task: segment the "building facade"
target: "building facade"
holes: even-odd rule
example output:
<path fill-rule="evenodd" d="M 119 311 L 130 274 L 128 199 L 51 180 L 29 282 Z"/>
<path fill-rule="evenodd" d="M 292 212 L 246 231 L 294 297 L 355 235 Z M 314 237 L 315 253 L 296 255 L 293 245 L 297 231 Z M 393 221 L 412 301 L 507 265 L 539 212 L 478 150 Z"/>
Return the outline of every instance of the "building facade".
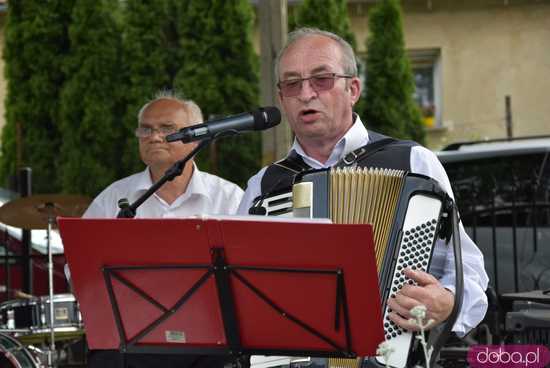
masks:
<path fill-rule="evenodd" d="M 547 96 L 550 91 L 550 40 L 550 0 L 403 0 L 405 43 L 414 69 L 417 86 L 416 96 L 427 119 L 428 128 L 427 143 L 430 148 L 437 149 L 451 142 L 507 137 L 507 121 L 511 122 L 513 136 L 543 135 L 550 134 L 550 104 Z M 366 55 L 365 42 L 368 32 L 368 12 L 375 1 L 349 2 L 349 12 L 361 55 Z M 510 98 L 510 109 L 506 109 L 506 96 Z"/>

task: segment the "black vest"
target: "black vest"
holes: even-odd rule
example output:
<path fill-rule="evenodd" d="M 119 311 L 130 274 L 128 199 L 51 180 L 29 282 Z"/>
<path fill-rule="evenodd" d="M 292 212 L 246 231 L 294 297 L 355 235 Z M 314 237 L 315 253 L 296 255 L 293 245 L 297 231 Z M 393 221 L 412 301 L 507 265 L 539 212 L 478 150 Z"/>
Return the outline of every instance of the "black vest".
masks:
<path fill-rule="evenodd" d="M 410 172 L 410 152 L 412 147 L 418 145 L 417 142 L 394 139 L 372 131 L 368 131 L 370 140 L 368 144 L 348 154 L 339 162 L 334 166 L 342 167 L 355 165 L 359 167 L 371 167 L 404 170 Z M 304 171 L 311 169 L 295 151 L 291 151 L 287 157 L 268 166 L 261 180 L 261 195 L 252 202 L 255 203 L 261 198 L 269 197 L 274 194 L 290 191 L 296 175 Z"/>

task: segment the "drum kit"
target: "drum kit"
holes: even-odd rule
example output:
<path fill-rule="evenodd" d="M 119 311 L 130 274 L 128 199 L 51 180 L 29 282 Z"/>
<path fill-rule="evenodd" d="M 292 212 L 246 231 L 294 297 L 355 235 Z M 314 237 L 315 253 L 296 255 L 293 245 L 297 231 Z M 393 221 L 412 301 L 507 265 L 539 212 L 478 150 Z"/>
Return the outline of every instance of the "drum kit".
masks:
<path fill-rule="evenodd" d="M 53 262 L 51 242 L 51 236 L 58 216 L 69 217 L 80 217 L 90 203 L 89 199 L 85 196 L 52 194 L 50 195 L 36 195 L 13 200 L 0 207 L 0 222 L 10 226 L 29 230 L 46 229 L 48 284 L 48 295 L 37 297 L 20 292 L 15 294 L 18 299 L 5 301 L 0 306 L 0 367 L 28 368 L 55 367 L 65 353 L 63 349 L 56 348 L 56 341 L 63 344 L 83 340 L 84 332 L 82 320 L 75 297 L 71 294 L 53 294 Z"/>

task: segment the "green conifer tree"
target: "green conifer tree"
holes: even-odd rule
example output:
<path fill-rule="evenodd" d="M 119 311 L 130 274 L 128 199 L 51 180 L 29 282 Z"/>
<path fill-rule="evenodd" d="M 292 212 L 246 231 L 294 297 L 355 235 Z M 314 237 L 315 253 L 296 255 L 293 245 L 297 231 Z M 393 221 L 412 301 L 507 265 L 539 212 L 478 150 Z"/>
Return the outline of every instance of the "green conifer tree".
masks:
<path fill-rule="evenodd" d="M 7 120 L 2 135 L 2 154 L 0 166 L 0 175 L 5 183 L 8 177 L 15 174 L 18 166 L 30 166 L 33 171 L 33 193 L 51 193 L 59 191 L 57 165 L 60 161 L 59 150 L 61 139 L 59 127 L 59 96 L 64 77 L 62 70 L 63 59 L 68 51 L 68 41 L 67 26 L 74 1 L 56 0 L 45 2 L 38 0 L 14 0 L 10 2 L 5 34 L 6 36 L 4 49 L 5 71 L 7 82 L 6 115 Z"/>
<path fill-rule="evenodd" d="M 125 92 L 126 110 L 124 121 L 126 141 L 123 159 L 124 171 L 128 174 L 144 167 L 139 157 L 137 139 L 132 135 L 137 125 L 137 114 L 144 103 L 153 97 L 154 93 L 160 90 L 174 88 L 173 83 L 176 74 L 181 62 L 182 54 L 177 33 L 177 12 L 170 0 L 151 0 L 145 2 L 141 0 L 127 0 L 125 11 L 125 28 L 123 44 L 124 48 L 124 60 L 127 88 Z"/>
<path fill-rule="evenodd" d="M 355 50 L 356 42 L 355 36 L 351 30 L 350 22 L 347 9 L 347 0 L 304 0 L 294 11 L 289 18 L 289 29 L 293 30 L 300 27 L 312 27 L 335 33 L 350 43 Z"/>
<path fill-rule="evenodd" d="M 85 194 L 93 196 L 120 176 L 120 158 L 125 147 L 121 138 L 123 130 L 121 100 L 121 49 L 120 30 L 114 20 L 112 4 L 108 4 L 108 0 L 75 2 L 69 31 L 71 46 L 64 67 L 67 79 L 61 94 L 61 123 L 63 134 L 63 140 L 61 150 L 61 180 L 64 191 Z"/>
<path fill-rule="evenodd" d="M 399 138 L 412 139 L 423 144 L 425 132 L 422 123 L 420 111 L 413 97 L 415 86 L 414 80 L 408 57 L 405 51 L 402 23 L 402 15 L 399 0 L 383 0 L 372 8 L 369 14 L 369 28 L 370 34 L 367 40 L 366 78 L 365 107 L 363 111 L 359 111 L 364 123 L 371 129 Z"/>
<path fill-rule="evenodd" d="M 247 111 L 258 107 L 258 57 L 254 52 L 251 38 L 254 13 L 249 0 L 226 1 L 222 0 L 188 0 L 179 11 L 182 15 L 179 27 L 181 46 L 185 54 L 175 82 L 176 87 L 188 97 L 197 102 L 201 108 L 206 119 Z M 247 133 L 236 137 L 222 138 L 216 142 L 216 152 L 210 152 L 210 170 L 241 185 L 245 184 L 247 179 L 260 167 L 260 133 Z M 212 166 L 212 161 L 218 162 Z"/>

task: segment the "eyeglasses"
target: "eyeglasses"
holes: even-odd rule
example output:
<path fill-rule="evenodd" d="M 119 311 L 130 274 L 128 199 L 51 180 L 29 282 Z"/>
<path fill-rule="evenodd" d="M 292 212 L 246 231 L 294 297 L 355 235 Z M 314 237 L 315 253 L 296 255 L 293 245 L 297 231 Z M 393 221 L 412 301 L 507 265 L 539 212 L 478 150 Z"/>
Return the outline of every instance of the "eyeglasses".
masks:
<path fill-rule="evenodd" d="M 311 87 L 316 93 L 329 90 L 333 88 L 336 78 L 354 78 L 349 75 L 341 75 L 334 73 L 324 73 L 311 76 L 307 78 L 302 78 L 290 79 L 282 81 L 279 81 L 277 85 L 281 93 L 285 97 L 294 97 L 300 94 L 302 87 L 302 83 L 305 81 L 309 81 Z"/>
<path fill-rule="evenodd" d="M 177 127 L 173 125 L 165 125 L 167 126 L 162 126 L 158 128 L 154 128 L 147 126 L 139 126 L 135 131 L 135 136 L 139 138 L 148 138 L 152 136 L 153 134 L 158 133 L 163 137 L 165 137 L 169 135 L 178 131 L 178 127 Z"/>

